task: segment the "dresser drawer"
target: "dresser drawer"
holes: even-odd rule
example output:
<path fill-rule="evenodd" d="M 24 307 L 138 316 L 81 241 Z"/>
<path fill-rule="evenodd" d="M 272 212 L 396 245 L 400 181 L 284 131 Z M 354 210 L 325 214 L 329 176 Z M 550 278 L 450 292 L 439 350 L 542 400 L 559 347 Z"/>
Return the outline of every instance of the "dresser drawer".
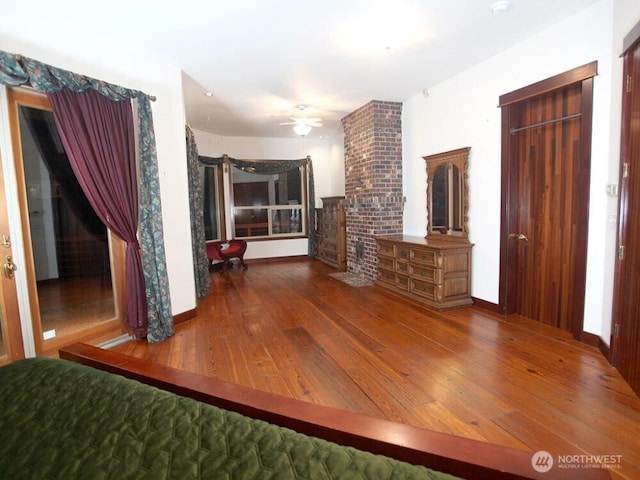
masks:
<path fill-rule="evenodd" d="M 437 288 L 434 284 L 418 280 L 412 278 L 410 282 L 410 291 L 415 294 L 426 298 L 430 300 L 435 300 L 435 293 Z"/>
<path fill-rule="evenodd" d="M 394 255 L 394 245 L 392 244 L 387 243 L 383 242 L 378 242 L 378 254 L 381 255 L 385 255 L 393 257 Z"/>
<path fill-rule="evenodd" d="M 329 236 L 325 235 L 322 242 L 327 248 L 332 249 L 337 249 L 337 239 L 334 237 Z"/>
<path fill-rule="evenodd" d="M 335 258 L 338 256 L 338 251 L 331 245 L 326 245 L 323 249 L 323 253 L 326 257 Z"/>
<path fill-rule="evenodd" d="M 412 262 L 431 266 L 435 266 L 437 259 L 437 253 L 435 250 L 431 250 L 411 248 L 411 252 L 410 257 Z"/>
<path fill-rule="evenodd" d="M 395 254 L 396 261 L 397 260 L 402 261 L 409 262 L 411 257 L 411 251 L 410 247 L 403 245 L 396 245 Z"/>
<path fill-rule="evenodd" d="M 392 271 L 394 270 L 394 262 L 393 258 L 380 256 L 378 258 L 378 267 L 384 269 L 386 269 Z"/>
<path fill-rule="evenodd" d="M 324 221 L 321 226 L 322 227 L 322 231 L 327 233 L 328 234 L 335 235 L 338 229 L 338 228 L 337 224 L 333 221 Z M 334 219 L 329 219 L 332 220 Z"/>
<path fill-rule="evenodd" d="M 326 254 L 326 251 L 322 258 L 324 261 L 329 263 L 330 264 L 335 264 L 339 263 L 339 257 L 336 255 Z"/>
<path fill-rule="evenodd" d="M 406 291 L 409 291 L 409 286 L 410 282 L 408 277 L 400 275 L 396 275 L 395 278 L 396 279 L 395 283 L 396 287 Z"/>
<path fill-rule="evenodd" d="M 410 265 L 409 274 L 414 278 L 431 283 L 436 284 L 442 284 L 442 269 L 419 265 Z"/>
<path fill-rule="evenodd" d="M 409 271 L 410 269 L 409 264 L 404 262 L 400 262 L 396 260 L 394 263 L 395 265 L 395 272 L 400 274 L 409 275 Z"/>
<path fill-rule="evenodd" d="M 381 268 L 378 268 L 377 275 L 377 279 L 382 282 L 387 283 L 391 285 L 395 285 L 395 275 L 393 271 Z"/>

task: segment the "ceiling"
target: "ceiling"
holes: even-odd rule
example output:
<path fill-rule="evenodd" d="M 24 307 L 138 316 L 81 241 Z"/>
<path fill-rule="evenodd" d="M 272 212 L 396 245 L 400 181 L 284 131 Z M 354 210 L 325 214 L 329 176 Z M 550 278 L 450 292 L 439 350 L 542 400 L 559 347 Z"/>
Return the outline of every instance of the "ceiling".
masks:
<path fill-rule="evenodd" d="M 132 46 L 179 67 L 183 72 L 184 95 L 187 120 L 194 129 L 225 136 L 272 137 L 295 137 L 291 127 L 278 125 L 301 113 L 295 106 L 306 104 L 308 117 L 321 117 L 325 126 L 311 130 L 310 138 L 328 138 L 341 133 L 340 119 L 371 100 L 403 101 L 488 58 L 524 39 L 593 4 L 598 0 L 511 0 L 507 11 L 499 14 L 491 13 L 492 0 L 234 0 L 223 2 L 212 0 L 110 0 L 108 9 L 101 11 L 86 8 L 87 3 L 74 0 L 31 0 L 26 10 L 24 0 L 3 0 L 0 32 L 19 35 L 31 28 L 54 22 L 68 34 L 96 35 Z"/>

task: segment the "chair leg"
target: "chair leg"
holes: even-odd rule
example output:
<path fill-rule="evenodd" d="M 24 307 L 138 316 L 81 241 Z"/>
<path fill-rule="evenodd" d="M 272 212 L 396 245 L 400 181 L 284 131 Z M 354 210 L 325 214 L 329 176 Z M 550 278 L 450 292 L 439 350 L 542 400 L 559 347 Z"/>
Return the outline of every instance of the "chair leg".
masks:
<path fill-rule="evenodd" d="M 228 271 L 229 270 L 229 266 L 232 262 L 233 259 L 236 258 L 240 261 L 240 263 L 243 268 L 243 270 L 247 270 L 248 266 L 244 261 L 243 257 L 241 256 L 235 256 L 233 257 L 226 257 L 223 261 L 223 265 L 220 273 L 222 274 Z"/>

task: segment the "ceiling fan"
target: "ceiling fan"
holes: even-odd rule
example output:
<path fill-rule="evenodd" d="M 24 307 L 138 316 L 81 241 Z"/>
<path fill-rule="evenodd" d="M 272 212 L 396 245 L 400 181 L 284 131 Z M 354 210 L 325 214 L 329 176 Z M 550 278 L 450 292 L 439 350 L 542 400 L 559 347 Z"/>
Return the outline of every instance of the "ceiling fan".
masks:
<path fill-rule="evenodd" d="M 310 118 L 306 117 L 305 113 L 306 105 L 298 105 L 298 109 L 302 113 L 302 117 L 290 117 L 291 122 L 284 122 L 279 125 L 294 125 L 293 129 L 296 134 L 303 136 L 309 133 L 312 127 L 319 127 L 323 126 L 321 118 Z"/>

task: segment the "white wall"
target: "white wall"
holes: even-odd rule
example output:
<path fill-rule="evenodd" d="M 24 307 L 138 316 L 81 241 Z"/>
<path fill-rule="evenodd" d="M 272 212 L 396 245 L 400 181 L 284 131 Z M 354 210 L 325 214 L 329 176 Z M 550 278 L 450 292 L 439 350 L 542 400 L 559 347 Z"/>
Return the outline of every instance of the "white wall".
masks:
<path fill-rule="evenodd" d="M 586 10 L 462 73 L 428 90 L 428 96 L 418 94 L 405 103 L 403 115 L 404 163 L 404 185 L 407 202 L 405 212 L 405 233 L 420 235 L 426 234 L 426 176 L 423 156 L 470 145 L 469 184 L 470 205 L 469 216 L 470 240 L 474 242 L 472 296 L 494 303 L 498 302 L 499 285 L 500 207 L 501 168 L 500 161 L 500 109 L 496 106 L 501 95 L 593 61 L 598 61 L 598 74 L 594 82 L 594 104 L 586 295 L 584 330 L 599 335 L 608 343 L 610 333 L 612 290 L 616 226 L 617 198 L 606 197 L 606 184 L 618 182 L 620 64 L 614 44 L 614 0 L 602 0 Z M 616 3 L 616 15 L 629 19 L 620 30 L 628 30 L 639 18 L 637 2 L 625 0 Z"/>
<path fill-rule="evenodd" d="M 55 21 L 50 25 L 42 24 L 35 28 L 29 28 L 19 22 L 25 20 L 18 18 L 12 24 L 11 19 L 3 18 L 3 32 L 0 36 L 0 49 L 12 53 L 18 53 L 54 66 L 154 95 L 158 98 L 152 105 L 157 146 L 168 276 L 171 295 L 172 311 L 174 315 L 194 308 L 196 303 L 191 250 L 186 155 L 184 129 L 185 121 L 181 71 L 175 67 L 154 60 L 147 55 L 137 54 L 131 46 L 119 47 L 111 39 L 103 41 L 69 31 L 62 35 L 55 28 Z M 10 167 L 11 173 L 5 179 L 11 193 L 16 174 L 12 172 L 10 150 L 5 121 L 0 121 L 0 143 L 5 171 Z M 19 224 L 17 205 L 14 198 L 8 198 L 13 238 L 22 238 L 18 231 L 14 231 Z M 28 316 L 23 303 L 21 303 L 21 316 Z M 22 290 L 26 289 L 26 283 L 22 283 Z"/>
<path fill-rule="evenodd" d="M 343 136 L 330 139 L 287 138 L 225 137 L 201 131 L 193 130 L 199 155 L 217 157 L 227 154 L 231 157 L 241 159 L 300 159 L 310 155 L 313 163 L 316 206 L 321 206 L 321 197 L 340 195 L 344 195 L 344 169 Z M 308 240 L 304 238 L 300 239 L 273 240 L 248 243 L 245 259 L 270 258 L 304 255 L 308 254 Z M 230 219 L 227 215 L 227 238 L 230 238 L 231 231 Z M 225 186 L 225 203 L 229 204 L 229 188 Z"/>

